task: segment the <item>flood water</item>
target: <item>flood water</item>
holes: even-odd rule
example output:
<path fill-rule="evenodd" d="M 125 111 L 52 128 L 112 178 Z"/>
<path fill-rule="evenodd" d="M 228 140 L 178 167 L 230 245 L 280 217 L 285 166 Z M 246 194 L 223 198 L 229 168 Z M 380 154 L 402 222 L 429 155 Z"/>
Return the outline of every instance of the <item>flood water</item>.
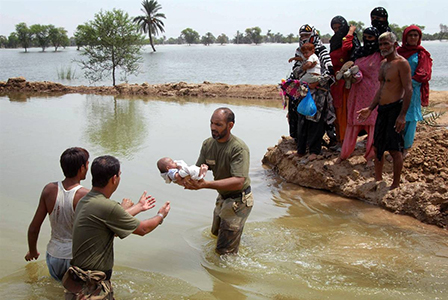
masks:
<path fill-rule="evenodd" d="M 242 45 L 227 44 L 223 46 L 219 45 L 206 46 L 202 45 L 156 45 L 157 52 L 152 52 L 151 47 L 147 45 L 142 52 L 142 61 L 140 67 L 140 72 L 137 76 L 131 75 L 126 79 L 131 83 L 141 83 L 146 82 L 153 84 L 184 81 L 190 83 L 200 83 L 204 81 L 232 84 L 278 84 L 282 78 L 286 78 L 290 73 L 292 65 L 287 60 L 295 54 L 296 44 L 278 44 Z M 74 46 L 55 52 L 50 47 L 43 53 L 40 48 L 32 48 L 25 54 L 23 49 L 0 49 L 0 82 L 12 77 L 23 76 L 30 81 L 49 81 L 60 82 L 66 85 L 90 85 L 89 81 L 84 77 L 83 72 L 75 60 L 83 59 Z M 431 54 L 433 61 L 433 69 L 430 90 L 448 90 L 448 62 L 445 57 L 448 52 L 448 42 L 431 41 L 421 43 Z M 58 78 L 58 71 L 69 68 L 76 73 L 72 80 Z M 102 81 L 95 83 L 95 85 L 113 85 L 109 76 Z M 117 76 L 117 83 L 123 83 L 122 76 Z"/>
<path fill-rule="evenodd" d="M 23 259 L 27 251 L 26 232 L 36 208 L 41 190 L 46 183 L 63 179 L 58 161 L 62 151 L 71 146 L 81 146 L 89 150 L 92 158 L 106 154 L 114 155 L 121 160 L 122 178 L 119 187 L 112 198 L 119 201 L 126 196 L 136 201 L 145 189 L 158 200 L 156 208 L 138 215 L 140 219 L 152 217 L 163 202 L 170 199 L 172 206 L 171 212 L 161 227 L 144 237 L 132 236 L 115 241 L 115 263 L 113 279 L 117 299 L 417 299 L 445 299 L 448 292 L 448 232 L 439 228 L 423 224 L 410 217 L 395 215 L 373 206 L 357 201 L 285 183 L 270 170 L 263 167 L 261 161 L 267 147 L 275 145 L 280 137 L 289 131 L 280 101 L 176 99 L 122 99 L 104 96 L 74 94 L 53 97 L 17 95 L 0 96 L 0 253 L 0 299 L 62 299 L 63 288 L 49 276 L 45 263 L 45 251 L 49 236 L 49 223 L 47 219 L 41 230 L 38 246 L 41 256 L 37 262 L 28 263 Z M 195 164 L 202 141 L 210 136 L 209 121 L 212 112 L 219 106 L 229 106 L 237 114 L 233 133 L 243 139 L 251 150 L 251 175 L 255 204 L 244 231 L 239 256 L 219 257 L 214 252 L 215 240 L 209 233 L 216 192 L 211 190 L 189 191 L 173 184 L 165 184 L 156 167 L 159 157 L 168 156 Z M 92 187 L 90 174 L 82 184 L 88 188 Z"/>

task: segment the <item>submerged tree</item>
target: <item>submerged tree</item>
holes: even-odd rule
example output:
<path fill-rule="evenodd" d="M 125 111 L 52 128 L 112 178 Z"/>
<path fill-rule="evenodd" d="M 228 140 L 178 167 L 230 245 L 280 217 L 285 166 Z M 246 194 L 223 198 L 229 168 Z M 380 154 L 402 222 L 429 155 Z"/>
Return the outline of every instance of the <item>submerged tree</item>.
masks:
<path fill-rule="evenodd" d="M 258 27 L 251 27 L 253 28 L 248 28 L 245 30 L 246 36 L 251 42 L 257 44 L 261 43 L 263 38 L 261 35 L 261 29 Z"/>
<path fill-rule="evenodd" d="M 50 42 L 55 48 L 55 53 L 60 46 L 64 47 L 69 44 L 69 39 L 67 35 L 67 30 L 61 27 L 57 28 L 53 25 L 49 25 L 49 38 Z"/>
<path fill-rule="evenodd" d="M 21 45 L 25 50 L 26 53 L 27 51 L 27 49 L 31 46 L 32 38 L 32 34 L 31 30 L 27 27 L 26 23 L 23 23 L 23 22 L 16 25 L 16 31 L 18 40 Z"/>
<path fill-rule="evenodd" d="M 225 34 L 223 33 L 217 37 L 216 41 L 222 45 L 225 44 L 229 43 L 229 37 Z"/>
<path fill-rule="evenodd" d="M 214 36 L 211 32 L 207 32 L 204 36 L 201 37 L 201 41 L 204 45 L 208 46 L 207 45 L 213 44 L 216 40 L 216 38 Z"/>
<path fill-rule="evenodd" d="M 30 29 L 37 43 L 42 49 L 42 51 L 45 51 L 46 47 L 48 47 L 50 39 L 49 32 L 50 26 L 48 25 L 35 24 L 30 26 Z"/>
<path fill-rule="evenodd" d="M 164 32 L 164 24 L 161 18 L 166 19 L 165 14 L 157 12 L 163 7 L 155 0 L 144 0 L 142 3 L 143 9 L 140 10 L 146 15 L 135 17 L 133 21 L 138 24 L 141 31 L 148 34 L 151 46 L 154 52 L 156 52 L 153 41 L 152 34 L 157 35 Z"/>
<path fill-rule="evenodd" d="M 124 73 L 125 77 L 130 74 L 138 74 L 138 66 L 141 59 L 140 51 L 143 44 L 143 37 L 139 34 L 137 26 L 132 21 L 128 14 L 121 10 L 112 9 L 112 11 L 100 12 L 96 14 L 94 20 L 77 27 L 77 37 L 84 44 L 83 49 L 86 51 L 82 54 L 87 57 L 87 60 L 78 61 L 85 72 L 86 77 L 93 82 L 101 80 L 106 76 L 112 76 L 113 85 L 115 86 L 117 72 L 120 68 Z"/>
<path fill-rule="evenodd" d="M 445 34 L 446 36 L 448 33 L 448 26 L 444 24 L 440 24 L 439 40 L 441 40 L 445 38 Z"/>
<path fill-rule="evenodd" d="M 181 38 L 185 40 L 187 44 L 191 45 L 197 42 L 199 38 L 199 33 L 194 30 L 190 28 L 187 28 L 181 31 Z"/>

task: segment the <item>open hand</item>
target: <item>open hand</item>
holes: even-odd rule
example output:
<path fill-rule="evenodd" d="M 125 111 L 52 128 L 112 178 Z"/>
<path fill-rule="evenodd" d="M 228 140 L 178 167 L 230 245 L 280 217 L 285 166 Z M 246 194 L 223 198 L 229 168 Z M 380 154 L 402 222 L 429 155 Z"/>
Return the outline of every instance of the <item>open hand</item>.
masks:
<path fill-rule="evenodd" d="M 131 199 L 127 198 L 123 198 L 122 203 L 121 201 L 121 206 L 126 210 L 134 205 L 134 204 Z"/>
<path fill-rule="evenodd" d="M 170 210 L 170 202 L 168 201 L 159 209 L 158 213 L 162 214 L 164 217 L 165 218 L 168 214 Z"/>
<path fill-rule="evenodd" d="M 147 192 L 145 191 L 144 191 L 138 203 L 141 207 L 142 211 L 145 211 L 150 209 L 154 207 L 155 205 L 156 199 L 150 195 L 146 196 Z"/>
<path fill-rule="evenodd" d="M 401 116 L 400 114 L 396 120 L 395 125 L 394 127 L 396 132 L 399 133 L 403 131 L 405 127 L 406 123 L 405 116 Z"/>
<path fill-rule="evenodd" d="M 362 122 L 363 121 L 364 121 L 370 116 L 371 112 L 370 108 L 367 107 L 367 108 L 362 109 L 358 111 L 357 112 L 358 116 L 357 117 L 358 120 Z"/>

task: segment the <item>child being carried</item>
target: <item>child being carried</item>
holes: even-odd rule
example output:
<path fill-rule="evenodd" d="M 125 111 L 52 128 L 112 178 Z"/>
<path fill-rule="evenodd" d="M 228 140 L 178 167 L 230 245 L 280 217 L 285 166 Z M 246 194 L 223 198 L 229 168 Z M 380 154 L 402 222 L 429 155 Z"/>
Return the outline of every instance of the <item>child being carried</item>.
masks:
<path fill-rule="evenodd" d="M 158 160 L 157 165 L 162 177 L 168 184 L 172 182 L 182 185 L 184 180 L 189 176 L 192 180 L 200 180 L 204 178 L 209 167 L 205 164 L 202 164 L 200 168 L 194 165 L 189 166 L 182 160 L 173 160 L 169 157 L 165 157 Z"/>

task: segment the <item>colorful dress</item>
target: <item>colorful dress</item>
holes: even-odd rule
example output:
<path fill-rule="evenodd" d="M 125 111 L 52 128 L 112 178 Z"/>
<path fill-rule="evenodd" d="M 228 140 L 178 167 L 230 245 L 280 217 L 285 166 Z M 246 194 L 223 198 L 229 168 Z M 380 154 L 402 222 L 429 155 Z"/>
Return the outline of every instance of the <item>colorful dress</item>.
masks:
<path fill-rule="evenodd" d="M 417 124 L 417 122 L 423 119 L 421 111 L 421 106 L 428 106 L 429 102 L 429 80 L 431 79 L 432 69 L 432 60 L 430 54 L 421 44 L 422 33 L 419 27 L 412 25 L 404 29 L 402 46 L 397 49 L 399 54 L 408 60 L 411 68 L 413 93 L 410 105 L 406 115 L 406 122 L 404 134 L 404 148 L 409 149 L 412 145 L 414 140 Z M 408 34 L 412 31 L 416 31 L 419 35 L 419 39 L 416 45 L 410 46 L 407 42 Z"/>
<path fill-rule="evenodd" d="M 369 106 L 374 98 L 377 90 L 379 89 L 380 83 L 378 79 L 381 62 L 383 59 L 379 52 L 376 52 L 368 56 L 362 57 L 356 60 L 356 64 L 359 68 L 359 72 L 355 76 L 356 82 L 352 85 L 347 102 L 347 127 L 340 157 L 343 159 L 347 159 L 355 149 L 357 138 L 360 131 L 365 130 L 368 134 L 365 157 L 367 161 L 374 157 L 373 142 L 374 134 L 374 130 L 377 114 L 377 108 L 372 112 L 368 119 L 364 121 L 359 121 L 357 112 L 362 109 Z"/>
<path fill-rule="evenodd" d="M 335 109 L 336 117 L 335 125 L 338 141 L 342 143 L 345 135 L 345 131 L 347 126 L 347 103 L 348 95 L 350 90 L 345 88 L 345 84 L 343 80 L 339 80 L 334 83 L 331 87 L 331 92 L 333 99 L 333 104 Z M 336 72 L 340 70 L 344 63 L 350 60 L 350 56 L 353 48 L 353 35 L 348 35 L 343 38 L 342 47 L 331 52 L 330 51 L 330 55 L 334 70 Z"/>

